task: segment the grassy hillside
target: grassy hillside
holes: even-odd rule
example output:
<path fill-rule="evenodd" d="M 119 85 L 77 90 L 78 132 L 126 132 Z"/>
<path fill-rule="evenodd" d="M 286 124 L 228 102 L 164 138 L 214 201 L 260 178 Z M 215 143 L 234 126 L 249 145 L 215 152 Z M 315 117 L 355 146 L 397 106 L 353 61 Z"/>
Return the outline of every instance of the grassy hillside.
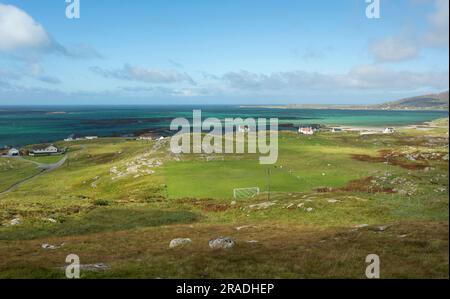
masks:
<path fill-rule="evenodd" d="M 64 278 L 65 257 L 72 252 L 78 254 L 83 264 L 103 263 L 108 266 L 107 271 L 81 272 L 84 278 L 364 278 L 366 255 L 377 253 L 382 261 L 382 278 L 448 278 L 448 133 L 439 126 L 449 120 L 440 120 L 425 128 L 404 130 L 391 135 L 376 135 L 360 136 L 354 133 L 322 133 L 307 137 L 288 132 L 281 132 L 278 163 L 273 166 L 260 166 L 255 155 L 224 155 L 224 159 L 209 160 L 205 154 L 173 155 L 168 149 L 168 141 L 149 142 L 112 138 L 58 144 L 69 147 L 69 158 L 62 167 L 37 177 L 9 193 L 0 195 L 0 278 Z M 28 161 L 8 161 L 1 159 L 0 163 L 20 163 L 0 171 L 3 187 L 11 184 L 36 171 L 34 164 Z M 236 240 L 236 248 L 222 251 L 210 250 L 207 241 L 220 236 L 230 236 Z M 239 187 L 259 187 L 262 193 L 252 198 L 233 199 L 233 189 Z M 179 237 L 192 238 L 192 244 L 181 248 L 168 249 L 169 241 Z M 56 249 L 42 249 L 44 243 L 55 245 Z M 20 219 L 20 225 L 11 226 L 11 219 Z"/>
<path fill-rule="evenodd" d="M 374 107 L 380 109 L 393 109 L 424 110 L 449 110 L 449 90 L 441 93 L 435 94 L 426 95 L 403 99 L 396 101 L 381 104 Z"/>
<path fill-rule="evenodd" d="M 0 192 L 2 192 L 9 188 L 12 185 L 20 181 L 40 172 L 40 171 L 35 164 L 26 161 L 20 160 L 13 158 L 6 158 L 2 157 L 0 160 Z"/>

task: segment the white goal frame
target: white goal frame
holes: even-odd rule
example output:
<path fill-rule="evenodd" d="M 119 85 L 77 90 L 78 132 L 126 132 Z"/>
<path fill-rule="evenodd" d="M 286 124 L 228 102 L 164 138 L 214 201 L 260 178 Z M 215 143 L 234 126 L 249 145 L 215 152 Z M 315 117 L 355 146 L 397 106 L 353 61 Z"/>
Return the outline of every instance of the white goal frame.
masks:
<path fill-rule="evenodd" d="M 207 156 L 206 159 L 207 162 L 216 161 L 223 161 L 225 160 L 224 156 Z"/>
<path fill-rule="evenodd" d="M 260 194 L 260 188 L 258 187 L 251 187 L 247 188 L 237 188 L 233 189 L 233 197 L 234 199 L 247 198 L 253 198 Z M 242 194 L 242 196 L 239 195 Z"/>

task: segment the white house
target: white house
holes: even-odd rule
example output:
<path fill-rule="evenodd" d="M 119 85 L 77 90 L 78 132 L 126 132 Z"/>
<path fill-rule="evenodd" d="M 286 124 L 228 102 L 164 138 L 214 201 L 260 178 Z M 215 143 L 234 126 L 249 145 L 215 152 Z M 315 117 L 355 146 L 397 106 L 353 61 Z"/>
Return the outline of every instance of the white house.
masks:
<path fill-rule="evenodd" d="M 240 125 L 238 129 L 238 132 L 241 133 L 249 133 L 251 131 L 249 127 L 247 126 L 242 126 Z"/>
<path fill-rule="evenodd" d="M 93 140 L 98 139 L 98 136 L 86 136 L 85 139 L 88 140 Z"/>
<path fill-rule="evenodd" d="M 298 131 L 300 134 L 307 135 L 313 135 L 314 133 L 314 131 L 312 127 L 300 127 Z"/>
<path fill-rule="evenodd" d="M 395 133 L 395 129 L 391 127 L 387 128 L 385 128 L 383 132 L 385 134 L 391 134 Z"/>
<path fill-rule="evenodd" d="M 31 154 L 36 155 L 49 155 L 58 153 L 58 148 L 52 145 L 42 145 L 40 146 L 36 146 L 31 152 Z"/>
<path fill-rule="evenodd" d="M 8 155 L 9 156 L 18 156 L 20 155 L 20 151 L 19 150 L 15 148 L 11 148 L 10 150 L 9 148 Z"/>
<path fill-rule="evenodd" d="M 367 135 L 373 135 L 381 133 L 378 131 L 366 130 L 362 130 L 364 131 L 360 131 L 360 135 L 362 136 Z"/>
<path fill-rule="evenodd" d="M 74 141 L 74 135 L 73 134 L 68 137 L 69 138 L 64 139 L 65 142 L 69 142 Z"/>

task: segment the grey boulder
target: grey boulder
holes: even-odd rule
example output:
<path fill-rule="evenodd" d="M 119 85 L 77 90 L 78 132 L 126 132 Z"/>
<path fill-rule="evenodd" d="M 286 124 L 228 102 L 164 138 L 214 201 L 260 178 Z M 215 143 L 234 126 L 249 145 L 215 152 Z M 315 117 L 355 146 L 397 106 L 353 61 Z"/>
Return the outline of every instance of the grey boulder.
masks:
<path fill-rule="evenodd" d="M 215 249 L 227 249 L 232 248 L 235 246 L 235 242 L 232 238 L 228 237 L 218 237 L 220 238 L 213 239 L 209 241 L 209 244 L 210 248 Z"/>

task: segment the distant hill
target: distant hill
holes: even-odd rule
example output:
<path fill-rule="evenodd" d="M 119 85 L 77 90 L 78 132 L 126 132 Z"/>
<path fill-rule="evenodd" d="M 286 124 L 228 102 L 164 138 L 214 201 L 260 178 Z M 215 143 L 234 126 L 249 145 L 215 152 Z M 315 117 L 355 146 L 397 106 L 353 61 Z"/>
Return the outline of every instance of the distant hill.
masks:
<path fill-rule="evenodd" d="M 449 111 L 449 90 L 441 93 L 419 96 L 373 105 L 345 105 L 313 104 L 299 104 L 277 105 L 267 105 L 239 106 L 242 108 L 255 108 L 280 109 L 335 109 L 356 110 L 360 110 L 364 109 L 369 110 L 445 110 Z"/>
<path fill-rule="evenodd" d="M 377 105 L 371 106 L 376 109 L 399 110 L 449 110 L 449 90 L 441 93 L 435 94 L 431 94 L 422 96 L 418 96 L 385 103 Z"/>

